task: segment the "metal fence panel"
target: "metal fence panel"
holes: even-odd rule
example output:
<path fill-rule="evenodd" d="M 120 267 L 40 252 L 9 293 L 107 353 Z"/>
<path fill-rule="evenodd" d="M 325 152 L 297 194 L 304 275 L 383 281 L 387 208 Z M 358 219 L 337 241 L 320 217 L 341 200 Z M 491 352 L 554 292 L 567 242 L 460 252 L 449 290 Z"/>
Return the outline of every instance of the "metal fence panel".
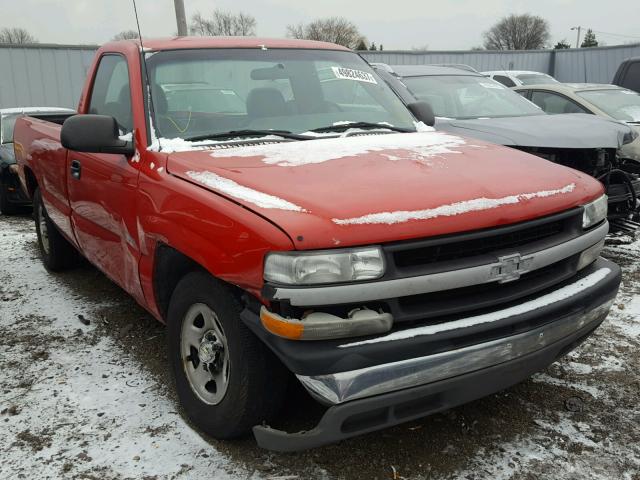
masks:
<path fill-rule="evenodd" d="M 640 44 L 618 46 L 578 49 L 519 51 L 364 51 L 359 53 L 369 62 L 380 62 L 393 65 L 432 64 L 448 63 L 453 64 L 466 64 L 480 71 L 499 70 L 530 70 L 552 74 L 559 80 L 565 82 L 577 82 L 610 83 L 619 65 L 624 59 L 640 55 Z"/>
<path fill-rule="evenodd" d="M 510 69 L 532 70 L 548 73 L 565 82 L 582 82 L 607 83 L 611 81 L 620 63 L 627 58 L 640 55 L 640 44 L 582 49 L 518 51 L 364 51 L 360 54 L 369 61 L 396 65 L 459 63 L 469 65 L 480 71 Z M 76 108 L 86 75 L 97 46 L 55 45 L 39 44 L 35 45 L 0 45 L 0 108 L 27 106 L 55 106 Z"/>
<path fill-rule="evenodd" d="M 42 44 L 25 46 L 13 45 L 0 45 L 0 108 L 38 106 L 54 106 L 76 108 L 85 78 L 97 47 L 89 46 L 63 46 Z"/>

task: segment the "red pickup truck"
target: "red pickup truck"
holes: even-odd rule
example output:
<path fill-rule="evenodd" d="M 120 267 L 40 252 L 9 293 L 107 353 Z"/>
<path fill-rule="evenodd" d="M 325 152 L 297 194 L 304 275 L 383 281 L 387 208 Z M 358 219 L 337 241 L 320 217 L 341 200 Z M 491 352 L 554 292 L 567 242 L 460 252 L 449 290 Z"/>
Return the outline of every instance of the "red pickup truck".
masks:
<path fill-rule="evenodd" d="M 96 53 L 76 114 L 58 123 L 30 117 L 19 118 L 14 130 L 20 180 L 34 203 L 39 244 L 45 266 L 53 271 L 68 267 L 80 253 L 168 326 L 168 350 L 180 400 L 194 424 L 216 438 L 233 438 L 252 429 L 260 446 L 283 451 L 313 447 L 424 416 L 503 389 L 546 367 L 588 337 L 606 317 L 620 283 L 620 268 L 599 256 L 608 228 L 604 187 L 588 175 L 512 149 L 434 131 L 425 125 L 434 119 L 423 103 L 404 106 L 359 55 L 336 45 L 308 41 L 243 38 L 179 38 L 144 42 L 126 41 L 107 44 Z M 298 381 L 327 409 L 318 425 L 308 432 L 289 433 L 268 427 L 282 403 L 288 381 Z"/>

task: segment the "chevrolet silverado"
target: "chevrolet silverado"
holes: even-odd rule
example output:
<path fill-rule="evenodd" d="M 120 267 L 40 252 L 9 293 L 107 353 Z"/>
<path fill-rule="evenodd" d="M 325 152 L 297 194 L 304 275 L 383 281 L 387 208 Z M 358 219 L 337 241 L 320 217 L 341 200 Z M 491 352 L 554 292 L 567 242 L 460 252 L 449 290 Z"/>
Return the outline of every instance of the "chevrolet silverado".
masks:
<path fill-rule="evenodd" d="M 167 326 L 168 353 L 179 399 L 194 425 L 216 438 L 233 438 L 252 430 L 260 446 L 282 451 L 310 448 L 418 418 L 493 393 L 528 378 L 577 346 L 605 320 L 620 283 L 620 268 L 599 256 L 608 229 L 607 200 L 602 184 L 586 174 L 519 151 L 433 130 L 430 109 L 420 102 L 406 106 L 356 53 L 336 45 L 311 41 L 244 38 L 179 38 L 162 40 L 112 42 L 98 49 L 75 115 L 53 121 L 27 117 L 17 119 L 14 136 L 20 181 L 34 203 L 36 232 L 44 265 L 53 272 L 72 266 L 80 253 Z M 269 427 L 281 406 L 290 380 L 300 382 L 312 396 L 327 407 L 316 428 L 292 433 Z"/>

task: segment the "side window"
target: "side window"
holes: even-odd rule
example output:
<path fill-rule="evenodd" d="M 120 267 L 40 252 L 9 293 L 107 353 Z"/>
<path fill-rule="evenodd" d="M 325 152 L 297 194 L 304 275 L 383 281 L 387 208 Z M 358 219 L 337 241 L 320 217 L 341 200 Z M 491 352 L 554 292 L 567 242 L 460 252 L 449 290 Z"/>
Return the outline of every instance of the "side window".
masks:
<path fill-rule="evenodd" d="M 89 113 L 111 116 L 115 118 L 122 133 L 132 132 L 133 125 L 128 68 L 125 58 L 119 55 L 107 54 L 101 58 L 94 81 L 89 106 Z"/>
<path fill-rule="evenodd" d="M 633 62 L 628 68 L 623 78 L 622 85 L 627 88 L 634 90 L 640 93 L 640 62 Z"/>
<path fill-rule="evenodd" d="M 524 97 L 528 99 L 528 98 L 530 91 L 528 90 L 517 90 L 516 93 L 517 93 Z"/>
<path fill-rule="evenodd" d="M 576 113 L 590 113 L 576 103 L 567 98 L 557 94 L 549 92 L 537 91 L 533 91 L 531 101 L 540 107 L 544 112 L 551 114 Z"/>
<path fill-rule="evenodd" d="M 494 75 L 493 80 L 497 81 L 502 84 L 508 87 L 512 87 L 516 86 L 515 82 L 511 79 L 509 77 L 502 75 Z"/>

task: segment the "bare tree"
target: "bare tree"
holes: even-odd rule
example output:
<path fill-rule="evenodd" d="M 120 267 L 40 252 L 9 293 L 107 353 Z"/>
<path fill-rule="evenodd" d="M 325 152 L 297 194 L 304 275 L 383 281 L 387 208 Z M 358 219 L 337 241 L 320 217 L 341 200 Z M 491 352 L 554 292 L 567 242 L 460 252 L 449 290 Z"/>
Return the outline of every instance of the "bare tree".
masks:
<path fill-rule="evenodd" d="M 190 31 L 191 35 L 208 36 L 251 36 L 255 35 L 256 19 L 249 14 L 241 13 L 236 14 L 219 10 L 214 10 L 209 18 L 206 17 L 199 13 L 194 14 L 191 20 Z"/>
<path fill-rule="evenodd" d="M 3 28 L 0 32 L 0 43 L 21 44 L 38 43 L 38 40 L 33 36 L 25 29 L 16 27 L 12 28 Z"/>
<path fill-rule="evenodd" d="M 137 31 L 135 30 L 125 30 L 115 35 L 115 36 L 111 39 L 115 41 L 120 40 L 139 39 L 139 35 Z"/>
<path fill-rule="evenodd" d="M 503 18 L 483 34 L 484 38 L 484 47 L 488 50 L 518 50 L 537 49 L 544 48 L 548 43 L 550 36 L 548 21 L 541 17 L 528 14 L 519 15 L 513 14 Z"/>
<path fill-rule="evenodd" d="M 340 17 L 331 17 L 329 18 L 315 20 L 307 24 L 291 25 L 287 26 L 287 36 L 291 38 L 312 40 L 329 42 L 338 44 L 353 49 L 357 49 L 363 42 L 366 46 L 366 39 L 359 31 L 355 24 L 344 18 Z"/>

